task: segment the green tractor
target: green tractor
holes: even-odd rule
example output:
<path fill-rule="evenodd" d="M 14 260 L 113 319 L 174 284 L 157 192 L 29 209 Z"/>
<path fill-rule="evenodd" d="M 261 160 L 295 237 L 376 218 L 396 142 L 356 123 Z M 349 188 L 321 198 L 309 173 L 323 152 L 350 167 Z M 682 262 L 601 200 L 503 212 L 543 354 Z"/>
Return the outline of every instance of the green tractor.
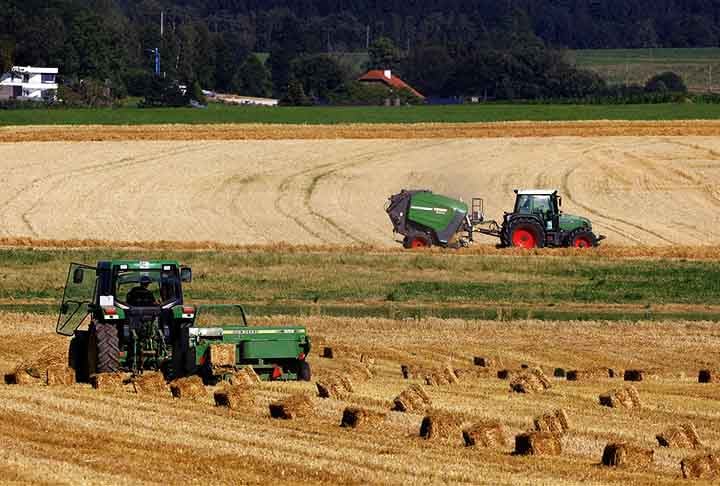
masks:
<path fill-rule="evenodd" d="M 435 194 L 428 190 L 404 190 L 390 197 L 386 210 L 393 225 L 393 231 L 402 235 L 404 248 L 418 248 L 434 246 L 455 247 L 467 246 L 473 239 L 473 233 L 479 233 L 499 238 L 501 247 L 539 248 L 544 247 L 570 247 L 585 248 L 594 247 L 606 237 L 593 233 L 591 222 L 587 218 L 566 214 L 560 210 L 562 199 L 555 190 L 531 190 L 515 190 L 516 198 L 514 210 L 505 214 L 501 223 L 484 219 L 482 198 L 472 198 L 471 209 L 462 201 Z"/>
<path fill-rule="evenodd" d="M 121 371 L 138 372 L 145 370 L 160 370 L 169 379 L 201 373 L 206 381 L 212 381 L 214 372 L 218 369 L 213 362 L 213 348 L 223 344 L 225 357 L 231 349 L 230 361 L 222 364 L 231 368 L 250 364 L 262 379 L 291 380 L 310 380 L 310 368 L 305 359 L 310 350 L 310 339 L 304 327 L 249 327 L 242 306 L 191 306 L 184 302 L 182 285 L 192 281 L 192 270 L 172 260 L 139 261 L 135 260 L 99 261 L 95 267 L 72 262 L 69 269 L 56 329 L 59 334 L 72 337 L 69 348 L 69 363 L 76 372 L 78 380 L 87 381 L 92 374 Z M 88 329 L 80 329 L 86 321 Z"/>

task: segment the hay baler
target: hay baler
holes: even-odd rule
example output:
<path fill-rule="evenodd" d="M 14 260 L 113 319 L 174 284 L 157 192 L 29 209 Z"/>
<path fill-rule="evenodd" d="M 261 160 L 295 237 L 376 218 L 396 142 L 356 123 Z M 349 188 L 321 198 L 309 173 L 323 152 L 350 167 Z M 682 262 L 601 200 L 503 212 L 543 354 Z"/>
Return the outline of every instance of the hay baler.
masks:
<path fill-rule="evenodd" d="M 501 247 L 513 246 L 527 248 L 556 247 L 572 247 L 583 248 L 597 246 L 605 237 L 594 233 L 589 219 L 564 213 L 560 210 L 562 199 L 555 190 L 531 189 L 527 190 L 515 190 L 516 196 L 515 206 L 512 212 L 505 212 L 501 223 L 484 219 L 482 198 L 472 198 L 470 211 L 465 202 L 423 190 L 404 190 L 390 197 L 386 210 L 393 225 L 393 232 L 403 235 L 404 248 L 418 248 L 434 246 L 455 247 L 466 246 L 473 241 L 473 233 L 479 233 L 499 238 Z"/>
<path fill-rule="evenodd" d="M 57 333 L 72 337 L 69 348 L 69 363 L 80 381 L 86 381 L 91 374 L 120 371 L 162 370 L 168 379 L 200 373 L 207 379 L 212 379 L 212 373 L 220 369 L 225 373 L 243 365 L 250 365 L 265 379 L 310 379 L 310 369 L 305 359 L 310 350 L 310 339 L 304 328 L 296 326 L 280 327 L 249 327 L 241 306 L 218 306 L 225 310 L 214 312 L 212 306 L 194 306 L 185 304 L 182 285 L 192 281 L 192 270 L 172 260 L 141 261 L 131 260 L 99 261 L 95 267 L 76 263 L 70 264 L 56 329 Z M 224 362 L 222 367 L 212 362 L 213 347 L 219 345 L 233 350 L 231 359 Z M 80 329 L 86 322 L 88 329 Z"/>

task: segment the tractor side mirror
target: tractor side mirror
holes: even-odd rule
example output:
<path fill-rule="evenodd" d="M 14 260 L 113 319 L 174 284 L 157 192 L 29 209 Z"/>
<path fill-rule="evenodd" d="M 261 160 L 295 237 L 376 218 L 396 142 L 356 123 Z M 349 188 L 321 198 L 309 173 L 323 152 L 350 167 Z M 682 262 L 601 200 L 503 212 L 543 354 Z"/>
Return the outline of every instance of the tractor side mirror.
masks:
<path fill-rule="evenodd" d="M 180 273 L 180 277 L 182 282 L 191 282 L 192 280 L 192 269 L 189 267 L 182 267 Z"/>
<path fill-rule="evenodd" d="M 73 283 L 75 284 L 79 284 L 83 282 L 84 275 L 84 271 L 83 268 L 76 268 L 73 273 Z"/>

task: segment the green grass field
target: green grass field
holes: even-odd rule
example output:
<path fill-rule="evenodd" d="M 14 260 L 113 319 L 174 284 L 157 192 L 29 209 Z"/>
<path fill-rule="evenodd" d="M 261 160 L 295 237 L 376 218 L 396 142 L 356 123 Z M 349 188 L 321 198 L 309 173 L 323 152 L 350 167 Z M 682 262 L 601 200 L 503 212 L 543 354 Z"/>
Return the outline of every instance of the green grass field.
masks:
<path fill-rule="evenodd" d="M 190 302 L 245 303 L 254 315 L 286 314 L 407 317 L 416 318 L 431 316 L 469 318 L 607 319 L 611 320 L 669 318 L 720 320 L 720 262 L 647 259 L 616 259 L 597 257 L 499 256 L 476 256 L 452 254 L 290 253 L 273 251 L 235 252 L 142 252 L 99 250 L 41 250 L 0 249 L 0 309 L 54 313 L 62 293 L 69 261 L 92 263 L 108 257 L 145 259 L 164 258 L 177 259 L 193 267 L 194 281 L 185 289 Z"/>
<path fill-rule="evenodd" d="M 206 109 L 178 108 L 142 109 L 131 107 L 112 109 L 58 109 L 0 110 L 0 126 L 19 125 L 87 124 L 124 125 L 189 123 L 196 124 L 231 123 L 297 124 L 380 123 L 447 123 L 515 121 L 631 120 L 665 120 L 720 119 L 720 105 L 687 103 L 682 104 L 632 105 L 580 105 L 492 104 L 441 106 L 365 107 L 247 107 L 212 104 Z"/>

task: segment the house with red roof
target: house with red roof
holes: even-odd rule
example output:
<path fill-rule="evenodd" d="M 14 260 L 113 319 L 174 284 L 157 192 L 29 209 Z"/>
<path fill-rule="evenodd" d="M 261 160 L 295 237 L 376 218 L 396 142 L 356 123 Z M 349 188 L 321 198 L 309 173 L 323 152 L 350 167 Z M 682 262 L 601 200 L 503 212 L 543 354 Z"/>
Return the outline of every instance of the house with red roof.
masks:
<path fill-rule="evenodd" d="M 409 85 L 397 76 L 393 75 L 391 70 L 371 70 L 369 71 L 358 79 L 359 82 L 368 83 L 384 84 L 388 87 L 399 90 L 405 89 L 409 91 L 414 95 L 421 99 L 426 99 L 423 95 Z"/>

